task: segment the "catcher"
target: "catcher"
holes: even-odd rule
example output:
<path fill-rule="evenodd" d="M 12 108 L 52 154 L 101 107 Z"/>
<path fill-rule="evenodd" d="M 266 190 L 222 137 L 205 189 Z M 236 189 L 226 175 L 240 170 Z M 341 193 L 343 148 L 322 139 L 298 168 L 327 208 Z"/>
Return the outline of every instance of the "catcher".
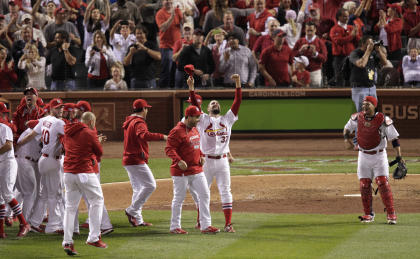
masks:
<path fill-rule="evenodd" d="M 392 123 L 394 122 L 382 113 L 374 111 L 377 106 L 377 98 L 368 96 L 363 99 L 362 111 L 352 115 L 350 119 L 344 127 L 344 141 L 346 149 L 353 149 L 353 141 L 349 134 L 356 132 L 357 141 L 359 150 L 357 174 L 360 182 L 360 189 L 364 211 L 364 215 L 359 217 L 360 221 L 366 223 L 373 222 L 375 215 L 372 209 L 372 180 L 375 179 L 377 185 L 383 202 L 386 208 L 388 224 L 396 224 L 397 220 L 397 216 L 394 209 L 393 197 L 388 179 L 389 173 L 387 154 L 386 149 L 388 140 L 392 142 L 393 147 L 396 152 L 397 160 L 400 164 L 405 165 L 404 161 L 401 156 L 400 143 L 398 137 L 399 135 Z"/>

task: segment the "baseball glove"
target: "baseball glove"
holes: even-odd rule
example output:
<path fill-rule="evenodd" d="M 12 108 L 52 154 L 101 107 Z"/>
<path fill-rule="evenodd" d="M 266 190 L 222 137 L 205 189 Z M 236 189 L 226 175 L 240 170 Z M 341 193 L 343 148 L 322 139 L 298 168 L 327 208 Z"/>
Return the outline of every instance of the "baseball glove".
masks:
<path fill-rule="evenodd" d="M 394 165 L 395 163 L 399 163 L 398 164 L 393 173 L 393 178 L 398 180 L 401 179 L 405 178 L 407 173 L 407 168 L 404 162 L 401 158 L 402 157 L 397 157 L 396 160 L 392 161 L 390 164 L 390 166 Z"/>

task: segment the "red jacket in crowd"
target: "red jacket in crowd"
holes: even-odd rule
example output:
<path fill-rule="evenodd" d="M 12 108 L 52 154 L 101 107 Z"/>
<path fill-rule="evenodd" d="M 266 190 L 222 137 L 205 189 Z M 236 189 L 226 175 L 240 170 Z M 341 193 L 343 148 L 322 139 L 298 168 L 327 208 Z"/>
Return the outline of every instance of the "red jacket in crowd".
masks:
<path fill-rule="evenodd" d="M 247 19 L 249 23 L 249 27 L 254 29 L 258 32 L 264 32 L 265 30 L 265 23 L 268 17 L 272 16 L 272 15 L 267 9 L 263 9 L 265 10 L 257 17 L 255 12 L 251 14 L 247 17 Z M 249 47 L 252 51 L 254 44 L 258 38 L 257 36 L 251 35 L 250 34 L 249 43 Z"/>
<path fill-rule="evenodd" d="M 0 91 L 11 91 L 13 86 L 12 82 L 13 83 L 17 81 L 17 75 L 13 69 L 13 66 L 10 70 L 8 67 L 7 63 L 5 61 L 4 68 L 0 68 Z"/>
<path fill-rule="evenodd" d="M 420 6 L 417 6 L 416 8 L 416 12 L 406 9 L 405 11 L 406 11 L 403 17 L 404 21 L 404 33 L 410 37 L 415 37 L 420 38 L 420 31 L 415 34 L 414 35 L 410 34 L 410 30 L 414 28 L 416 25 L 420 23 Z"/>
<path fill-rule="evenodd" d="M 64 130 L 65 133 L 64 138 L 64 147 L 65 151 L 64 168 L 64 173 L 97 173 L 97 162 L 96 157 L 101 157 L 103 153 L 103 150 L 95 131 L 88 128 L 86 124 L 80 122 L 76 122 L 65 125 Z"/>
<path fill-rule="evenodd" d="M 326 62 L 327 60 L 327 55 L 328 55 L 326 47 L 324 41 L 317 37 L 310 44 L 308 41 L 305 37 L 298 39 L 293 49 L 293 56 L 299 56 L 303 55 L 307 57 L 309 60 L 309 64 L 306 68 L 307 71 L 312 72 L 317 70 L 322 69 L 322 64 Z M 300 48 L 305 44 L 310 45 L 315 45 L 318 54 L 315 58 L 309 50 L 306 50 L 302 53 L 299 52 Z"/>
<path fill-rule="evenodd" d="M 384 28 L 387 33 L 388 45 L 388 52 L 393 52 L 402 48 L 401 34 L 403 29 L 403 20 L 399 18 L 393 18 L 395 19 L 390 20 L 387 25 L 386 24 Z"/>
<path fill-rule="evenodd" d="M 200 159 L 202 154 L 200 148 L 200 136 L 198 130 L 194 127 L 189 129 L 183 122 L 179 122 L 169 133 L 167 141 L 167 145 L 165 149 L 166 155 L 172 159 L 172 163 L 170 167 L 170 171 L 172 176 L 177 176 L 190 175 L 197 174 L 202 172 L 202 166 L 200 163 Z M 178 162 L 182 160 L 185 161 L 188 166 L 186 170 L 181 170 L 178 166 Z"/>
<path fill-rule="evenodd" d="M 330 36 L 332 43 L 332 55 L 335 56 L 348 56 L 356 47 L 357 46 L 360 39 L 360 34 L 356 34 L 356 36 L 352 36 L 353 26 L 351 25 L 347 25 L 347 29 L 345 29 L 339 25 L 337 24 L 332 27 L 332 28 L 330 32 Z"/>
<path fill-rule="evenodd" d="M 133 115 L 135 116 L 127 116 L 125 121 L 123 125 L 124 133 L 124 144 L 123 161 L 123 165 L 131 165 L 146 164 L 148 163 L 149 153 L 148 141 L 155 141 L 164 139 L 164 135 L 159 133 L 152 133 L 148 131 L 147 125 L 145 121 L 142 117 Z"/>

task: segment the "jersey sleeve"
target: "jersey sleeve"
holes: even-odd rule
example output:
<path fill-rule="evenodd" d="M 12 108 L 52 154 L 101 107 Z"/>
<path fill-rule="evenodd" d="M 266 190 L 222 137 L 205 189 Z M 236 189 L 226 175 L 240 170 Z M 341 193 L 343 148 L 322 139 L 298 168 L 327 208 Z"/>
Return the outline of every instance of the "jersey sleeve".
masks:
<path fill-rule="evenodd" d="M 228 122 L 231 127 L 238 119 L 238 116 L 233 113 L 232 110 L 230 110 L 224 115 L 226 122 Z"/>
<path fill-rule="evenodd" d="M 350 133 L 354 132 L 356 130 L 357 126 L 357 121 L 350 119 L 349 120 L 346 124 L 344 128 L 345 129 L 349 131 L 350 131 Z"/>
<path fill-rule="evenodd" d="M 389 124 L 391 125 L 386 125 L 385 128 L 383 124 L 384 129 L 384 133 L 387 139 L 391 141 L 399 137 L 399 134 L 395 128 L 393 124 Z M 385 120 L 389 119 L 390 118 L 386 117 Z"/>
<path fill-rule="evenodd" d="M 62 135 L 64 135 L 64 130 L 65 122 L 63 120 L 59 119 L 56 126 L 57 132 L 57 134 Z M 39 126 L 39 123 L 38 124 Z"/>
<path fill-rule="evenodd" d="M 38 124 L 35 126 L 33 130 L 39 135 L 41 134 L 42 128 L 42 120 L 40 120 Z"/>
<path fill-rule="evenodd" d="M 13 133 L 10 127 L 6 126 L 8 127 L 4 127 L 6 132 L 5 133 L 5 140 L 8 141 L 12 141 L 13 143 Z"/>

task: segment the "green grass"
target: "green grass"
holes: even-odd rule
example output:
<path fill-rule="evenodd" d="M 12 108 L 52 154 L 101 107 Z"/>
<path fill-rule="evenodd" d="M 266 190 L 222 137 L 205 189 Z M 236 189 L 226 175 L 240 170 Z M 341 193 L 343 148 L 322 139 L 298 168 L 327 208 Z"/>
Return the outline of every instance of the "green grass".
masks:
<path fill-rule="evenodd" d="M 357 156 L 352 157 L 282 157 L 244 158 L 236 159 L 231 166 L 231 175 L 249 175 L 272 174 L 284 174 L 295 173 L 299 174 L 318 173 L 356 173 L 357 165 Z M 103 159 L 101 165 L 101 182 L 104 183 L 129 181 L 126 171 L 121 164 L 121 159 Z M 149 165 L 156 179 L 169 178 L 170 176 L 169 170 L 170 160 L 166 158 L 150 159 Z M 416 174 L 420 172 L 420 160 L 415 157 L 405 157 L 410 174 Z M 388 159 L 392 160 L 393 156 Z"/>
<path fill-rule="evenodd" d="M 382 258 L 418 258 L 420 253 L 420 247 L 418 243 L 420 235 L 420 214 L 400 214 L 398 224 L 393 226 L 384 224 L 385 220 L 385 214 L 378 215 L 375 222 L 370 224 L 362 224 L 358 222 L 357 215 L 313 215 L 238 213 L 234 213 L 234 220 L 237 233 L 220 233 L 216 235 L 203 235 L 194 229 L 196 211 L 183 211 L 183 228 L 190 232 L 189 235 L 172 235 L 168 233 L 169 227 L 170 211 L 145 211 L 144 217 L 153 223 L 154 227 L 144 228 L 134 228 L 130 227 L 123 212 L 119 211 L 109 212 L 116 232 L 102 238 L 109 245 L 109 249 L 100 249 L 91 247 L 84 244 L 87 237 L 87 230 L 82 230 L 82 235 L 75 237 L 75 247 L 82 258 Z M 16 240 L 12 238 L 17 232 L 17 227 L 5 228 L 10 238 L 0 241 L 0 258 L 68 258 L 61 247 L 62 237 L 55 235 L 44 235 L 31 233 L 22 240 Z M 224 221 L 222 213 L 213 211 L 213 222 L 215 226 L 221 227 Z M 80 218 L 81 223 L 85 217 L 84 213 Z"/>

